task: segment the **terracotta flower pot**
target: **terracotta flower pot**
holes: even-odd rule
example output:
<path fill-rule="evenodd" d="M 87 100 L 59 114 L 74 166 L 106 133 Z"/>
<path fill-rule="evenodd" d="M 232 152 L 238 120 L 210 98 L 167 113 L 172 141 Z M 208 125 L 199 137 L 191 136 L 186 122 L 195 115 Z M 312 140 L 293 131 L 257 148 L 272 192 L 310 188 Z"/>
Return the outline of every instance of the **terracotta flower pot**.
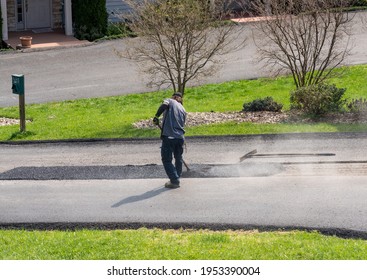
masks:
<path fill-rule="evenodd" d="M 24 36 L 20 37 L 22 47 L 26 48 L 30 48 L 32 43 L 32 37 L 30 36 Z"/>

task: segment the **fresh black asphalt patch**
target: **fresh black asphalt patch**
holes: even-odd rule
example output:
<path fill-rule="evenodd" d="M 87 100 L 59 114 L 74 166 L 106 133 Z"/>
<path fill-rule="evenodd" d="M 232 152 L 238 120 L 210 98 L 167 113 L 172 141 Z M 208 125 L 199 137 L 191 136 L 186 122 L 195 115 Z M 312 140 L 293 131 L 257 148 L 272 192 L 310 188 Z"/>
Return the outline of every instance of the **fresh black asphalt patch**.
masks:
<path fill-rule="evenodd" d="M 148 164 L 150 165 L 136 165 L 114 166 L 63 166 L 41 167 L 28 166 L 15 168 L 7 171 L 0 174 L 0 180 L 102 180 L 139 179 L 168 178 L 162 165 Z M 182 178 L 204 178 L 237 177 L 261 177 L 275 175 L 285 170 L 282 164 L 274 163 L 262 163 L 256 164 L 252 163 L 250 164 L 237 164 L 215 165 L 208 165 L 198 164 L 190 165 L 190 170 L 188 171 L 184 168 Z"/>

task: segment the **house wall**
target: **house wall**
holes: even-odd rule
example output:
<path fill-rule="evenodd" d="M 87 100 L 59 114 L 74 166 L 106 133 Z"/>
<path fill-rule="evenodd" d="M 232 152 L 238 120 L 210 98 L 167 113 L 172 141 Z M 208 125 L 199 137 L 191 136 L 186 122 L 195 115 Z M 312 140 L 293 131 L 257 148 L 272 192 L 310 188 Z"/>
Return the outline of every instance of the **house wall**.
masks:
<path fill-rule="evenodd" d="M 16 23 L 15 6 L 15 1 L 13 0 L 7 0 L 7 16 L 8 30 L 11 31 L 16 31 Z"/>
<path fill-rule="evenodd" d="M 52 12 L 53 28 L 62 28 L 63 26 L 63 0 L 53 0 L 52 3 Z"/>
<path fill-rule="evenodd" d="M 62 28 L 63 26 L 63 4 L 64 0 L 52 0 L 52 24 L 51 28 Z M 15 6 L 16 0 L 7 0 L 7 16 L 8 30 L 11 31 L 16 31 L 17 29 L 16 9 Z"/>

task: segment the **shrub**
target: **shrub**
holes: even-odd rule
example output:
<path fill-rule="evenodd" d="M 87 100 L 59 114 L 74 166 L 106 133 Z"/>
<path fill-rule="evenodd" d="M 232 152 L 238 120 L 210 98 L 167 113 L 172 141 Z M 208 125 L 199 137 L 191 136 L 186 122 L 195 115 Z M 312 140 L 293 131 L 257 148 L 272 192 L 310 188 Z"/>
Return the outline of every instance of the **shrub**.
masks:
<path fill-rule="evenodd" d="M 72 0 L 73 15 L 74 29 L 75 36 L 79 39 L 93 41 L 106 35 L 107 30 L 107 26 L 108 14 L 106 10 L 106 0 Z"/>
<path fill-rule="evenodd" d="M 353 1 L 352 2 L 352 6 L 367 6 L 367 0 L 355 0 Z"/>
<path fill-rule="evenodd" d="M 117 22 L 119 23 L 109 23 L 107 27 L 107 30 L 106 35 L 110 37 L 114 36 L 118 36 L 125 37 L 132 36 L 132 32 L 131 30 L 126 23 L 122 22 Z"/>
<path fill-rule="evenodd" d="M 243 104 L 243 111 L 249 112 L 264 111 L 269 111 L 278 112 L 282 110 L 283 105 L 278 103 L 274 101 L 272 97 L 266 97 L 263 99 L 257 99 L 251 102 Z"/>
<path fill-rule="evenodd" d="M 341 110 L 346 101 L 342 99 L 346 89 L 342 88 L 338 89 L 335 85 L 331 85 L 320 83 L 321 84 L 313 85 L 309 86 L 300 88 L 292 92 L 290 97 L 291 109 L 295 109 L 309 114 L 316 115 L 322 115 L 329 112 L 336 112 Z"/>
<path fill-rule="evenodd" d="M 347 107 L 350 112 L 357 113 L 367 113 L 367 99 L 359 98 L 361 99 L 353 99 L 349 102 L 347 103 Z"/>

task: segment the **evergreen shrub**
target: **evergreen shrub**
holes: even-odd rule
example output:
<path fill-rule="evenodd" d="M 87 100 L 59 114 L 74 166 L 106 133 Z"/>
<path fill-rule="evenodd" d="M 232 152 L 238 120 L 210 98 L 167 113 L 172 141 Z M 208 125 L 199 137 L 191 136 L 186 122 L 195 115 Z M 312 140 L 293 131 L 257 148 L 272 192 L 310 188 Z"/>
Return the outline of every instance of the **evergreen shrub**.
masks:
<path fill-rule="evenodd" d="M 296 109 L 308 114 L 317 115 L 315 116 L 323 115 L 330 112 L 336 112 L 341 110 L 346 101 L 342 98 L 346 90 L 345 88 L 338 88 L 334 85 L 330 85 L 322 83 L 316 85 L 312 85 L 305 87 L 300 88 L 292 92 L 290 97 L 291 109 Z"/>
<path fill-rule="evenodd" d="M 106 0 L 72 0 L 72 10 L 75 36 L 79 39 L 93 41 L 106 35 L 107 29 L 108 14 L 106 8 Z"/>
<path fill-rule="evenodd" d="M 243 111 L 248 112 L 265 111 L 280 112 L 283 106 L 283 105 L 278 103 L 274 101 L 272 97 L 268 96 L 263 99 L 257 99 L 251 102 L 243 104 Z"/>
<path fill-rule="evenodd" d="M 358 98 L 360 99 L 353 99 L 347 103 L 347 107 L 350 112 L 357 113 L 361 113 L 366 114 L 367 112 L 367 99 L 363 98 Z"/>

